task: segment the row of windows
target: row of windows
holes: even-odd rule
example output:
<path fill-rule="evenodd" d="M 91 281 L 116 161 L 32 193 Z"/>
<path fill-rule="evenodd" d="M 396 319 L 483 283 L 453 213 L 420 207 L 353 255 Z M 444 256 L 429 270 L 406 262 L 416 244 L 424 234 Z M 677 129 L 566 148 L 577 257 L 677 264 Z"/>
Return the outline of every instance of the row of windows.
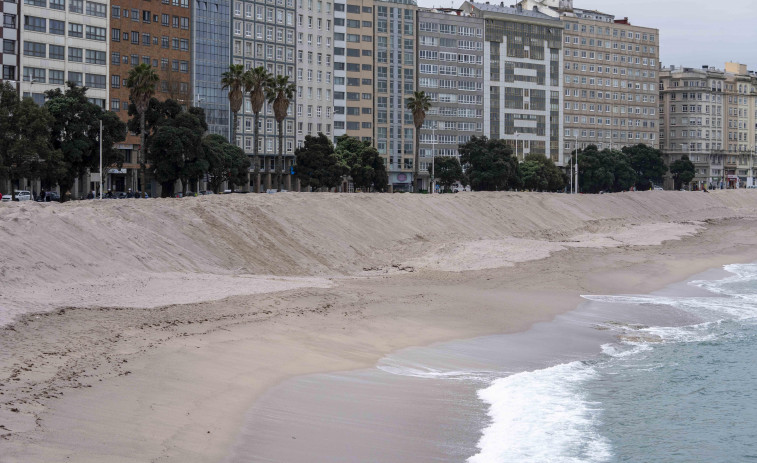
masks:
<path fill-rule="evenodd" d="M 48 45 L 41 43 L 25 41 L 23 55 L 42 58 L 48 58 L 54 60 L 66 60 L 66 47 L 52 44 Z M 68 47 L 68 53 L 67 57 L 69 62 L 83 62 L 86 58 L 86 63 L 91 64 L 106 65 L 106 53 L 102 51 L 78 48 L 76 47 Z"/>
<path fill-rule="evenodd" d="M 161 47 L 167 49 L 171 48 L 175 50 L 189 51 L 189 40 L 174 37 L 169 39 L 168 35 L 160 37 L 156 36 L 152 36 L 148 33 L 140 33 L 136 31 L 122 33 L 120 29 L 112 29 L 111 41 L 116 42 L 120 42 L 122 38 L 124 42 L 131 40 L 132 44 L 136 45 L 140 44 L 144 46 L 156 45 L 160 44 Z"/>
<path fill-rule="evenodd" d="M 651 42 L 655 42 L 656 38 L 655 34 L 644 33 L 628 31 L 621 29 L 617 29 L 613 28 L 612 30 L 608 27 L 589 25 L 579 25 L 578 23 L 566 22 L 565 27 L 566 30 L 572 30 L 576 32 L 580 31 L 583 33 L 587 33 L 601 35 L 624 38 L 648 41 Z"/>
<path fill-rule="evenodd" d="M 443 38 L 423 35 L 419 35 L 419 45 L 432 47 L 453 48 L 468 50 L 476 50 L 480 51 L 483 50 L 483 41 L 467 40 L 459 40 L 451 38 Z"/>
<path fill-rule="evenodd" d="M 64 85 L 64 71 L 60 70 L 30 67 L 27 66 L 23 68 L 23 80 L 27 82 L 32 81 L 36 83 L 47 83 L 59 85 Z M 65 81 L 70 81 L 80 86 L 84 85 L 89 88 L 106 89 L 106 75 L 68 71 L 68 77 Z"/>
<path fill-rule="evenodd" d="M 582 117 L 576 116 L 565 116 L 564 120 L 566 124 L 574 124 L 605 125 L 609 126 L 611 125 L 625 127 L 625 126 L 632 127 L 655 128 L 657 122 L 637 119 L 618 119 L 616 118 L 612 119 L 599 117 L 599 118 L 583 116 Z"/>
<path fill-rule="evenodd" d="M 584 38 L 580 38 L 575 36 L 571 37 L 566 35 L 563 41 L 567 44 L 572 44 L 576 45 L 580 44 L 586 46 L 595 46 L 600 48 L 604 48 L 625 51 L 634 51 L 638 53 L 650 53 L 654 54 L 656 50 L 655 46 L 638 45 L 622 43 L 590 39 Z"/>
<path fill-rule="evenodd" d="M 135 22 L 140 22 L 140 17 L 142 22 L 148 24 L 152 22 L 156 23 L 160 22 L 162 26 L 169 27 L 169 25 L 175 28 L 189 29 L 189 18 L 173 15 L 163 13 L 159 15 L 157 14 L 152 14 L 151 11 L 145 10 L 142 11 L 140 16 L 140 10 L 136 9 L 132 9 L 122 8 L 118 6 L 111 6 L 111 16 L 115 19 L 123 18 L 126 19 L 132 18 L 130 19 Z"/>
<path fill-rule="evenodd" d="M 592 59 L 624 63 L 654 67 L 657 63 L 656 59 L 635 57 L 623 55 L 604 53 L 596 53 L 593 51 L 587 51 L 575 49 L 565 48 L 564 53 L 565 57 L 581 58 L 586 59 Z"/>
<path fill-rule="evenodd" d="M 81 24 L 73 23 L 68 23 L 68 37 L 84 38 L 99 41 L 105 41 L 106 33 L 106 29 L 94 26 L 85 26 Z M 48 33 L 47 24 L 47 19 L 39 17 L 24 15 L 24 29 L 28 31 Z M 64 35 L 65 31 L 65 22 L 49 19 L 49 33 L 56 35 Z"/>
<path fill-rule="evenodd" d="M 92 16 L 105 18 L 107 14 L 107 5 L 104 3 L 80 0 L 69 0 L 69 13 L 85 14 L 85 3 L 86 5 L 86 14 Z M 49 0 L 49 8 L 55 10 L 61 10 L 65 11 L 65 6 L 66 0 Z M 48 0 L 24 0 L 24 4 L 44 8 L 48 6 Z"/>
<path fill-rule="evenodd" d="M 419 31 L 430 32 L 438 32 L 443 34 L 458 35 L 468 37 L 483 37 L 483 29 L 466 26 L 461 26 L 446 24 L 442 24 L 435 22 L 425 22 L 425 21 L 418 24 Z"/>
<path fill-rule="evenodd" d="M 604 67 L 600 65 L 596 66 L 592 64 L 579 63 L 566 61 L 564 65 L 565 70 L 571 70 L 585 72 L 604 74 L 611 74 L 618 75 L 634 77 L 647 78 L 653 79 L 656 75 L 656 71 L 649 71 L 641 69 L 610 67 Z"/>
<path fill-rule="evenodd" d="M 294 26 L 294 13 L 291 11 L 287 11 L 282 9 L 266 8 L 261 5 L 257 5 L 254 19 L 260 21 L 264 21 L 272 23 L 285 24 L 289 26 Z M 253 20 L 253 5 L 248 2 L 245 6 L 245 17 Z M 242 16 L 242 2 L 235 2 L 234 7 L 234 16 L 238 17 Z"/>
<path fill-rule="evenodd" d="M 121 64 L 135 66 L 139 65 L 141 63 L 151 65 L 156 69 L 158 66 L 158 59 L 152 59 L 148 56 L 141 56 L 141 61 L 139 55 L 135 54 L 127 55 L 126 54 L 122 55 L 116 51 L 111 54 L 111 64 L 116 66 Z M 173 71 L 185 73 L 189 73 L 189 62 L 185 60 L 170 60 L 171 67 L 170 68 Z M 169 69 L 169 59 L 167 58 L 160 58 L 160 69 L 165 71 Z"/>
<path fill-rule="evenodd" d="M 580 130 L 580 136 L 583 137 L 613 139 L 629 140 L 633 139 L 640 140 L 640 139 L 647 140 L 655 140 L 657 137 L 656 133 L 638 132 L 610 131 Z M 565 129 L 564 133 L 565 137 L 574 137 L 578 135 L 580 129 Z"/>

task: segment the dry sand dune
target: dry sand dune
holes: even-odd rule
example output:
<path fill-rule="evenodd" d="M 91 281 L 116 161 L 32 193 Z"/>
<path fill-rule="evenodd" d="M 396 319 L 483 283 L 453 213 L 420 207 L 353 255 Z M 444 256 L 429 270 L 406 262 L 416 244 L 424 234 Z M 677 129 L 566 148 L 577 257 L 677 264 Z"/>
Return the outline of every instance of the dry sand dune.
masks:
<path fill-rule="evenodd" d="M 655 244 L 695 232 L 699 221 L 756 215 L 757 192 L 742 190 L 707 194 L 688 192 L 644 192 L 578 197 L 563 194 L 481 193 L 433 196 L 406 195 L 316 194 L 242 195 L 176 199 L 96 201 L 61 204 L 16 203 L 0 205 L 0 282 L 0 323 L 17 313 L 71 306 L 146 307 L 220 299 L 232 295 L 261 293 L 306 286 L 329 287 L 328 278 L 415 269 L 457 271 L 493 268 L 544 257 L 567 247 Z"/>

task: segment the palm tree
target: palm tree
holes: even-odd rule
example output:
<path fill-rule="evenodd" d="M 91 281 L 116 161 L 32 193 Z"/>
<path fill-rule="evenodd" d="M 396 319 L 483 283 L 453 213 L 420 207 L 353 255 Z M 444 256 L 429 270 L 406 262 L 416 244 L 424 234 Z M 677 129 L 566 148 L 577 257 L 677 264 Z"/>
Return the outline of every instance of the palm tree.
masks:
<path fill-rule="evenodd" d="M 141 169 L 142 183 L 142 191 L 143 197 L 146 197 L 146 174 L 145 125 L 145 114 L 148 108 L 149 103 L 155 92 L 156 84 L 161 80 L 154 68 L 150 64 L 142 63 L 130 70 L 126 82 L 126 87 L 130 89 L 130 98 L 135 105 L 140 117 L 140 134 L 141 140 L 140 145 L 139 160 Z"/>
<path fill-rule="evenodd" d="M 265 101 L 265 96 L 266 86 L 272 77 L 264 67 L 260 66 L 244 72 L 244 84 L 245 90 L 249 95 L 252 111 L 254 114 L 254 144 L 253 148 L 254 186 L 253 191 L 257 193 L 260 192 L 259 165 L 258 157 L 259 145 L 259 115 Z"/>
<path fill-rule="evenodd" d="M 238 121 L 238 113 L 241 108 L 243 100 L 243 93 L 242 89 L 244 84 L 243 77 L 245 72 L 243 64 L 231 64 L 228 71 L 224 72 L 221 79 L 222 89 L 229 88 L 228 97 L 231 109 L 234 115 L 230 144 L 236 145 L 236 133 Z"/>
<path fill-rule="evenodd" d="M 420 184 L 418 179 L 419 173 L 419 140 L 420 130 L 425 120 L 426 113 L 431 107 L 431 101 L 424 91 L 415 91 L 407 100 L 407 109 L 412 112 L 415 129 L 415 148 L 414 171 L 414 177 L 416 185 L 419 189 Z"/>
<path fill-rule="evenodd" d="M 270 78 L 265 89 L 266 97 L 269 103 L 272 104 L 275 118 L 277 122 L 279 142 L 279 153 L 276 165 L 276 175 L 279 192 L 282 188 L 283 145 L 283 122 L 286 116 L 291 101 L 294 97 L 296 87 L 294 83 L 289 82 L 289 76 L 278 75 Z"/>

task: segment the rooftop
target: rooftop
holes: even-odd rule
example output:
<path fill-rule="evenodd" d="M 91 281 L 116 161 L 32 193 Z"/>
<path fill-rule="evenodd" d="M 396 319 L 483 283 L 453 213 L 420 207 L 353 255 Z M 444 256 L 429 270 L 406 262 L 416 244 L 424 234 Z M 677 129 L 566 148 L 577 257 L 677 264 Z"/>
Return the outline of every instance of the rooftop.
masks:
<path fill-rule="evenodd" d="M 504 6 L 504 2 L 502 2 L 498 5 L 492 5 L 488 3 L 478 3 L 470 1 L 465 2 L 482 11 L 505 14 L 522 16 L 531 17 L 544 20 L 550 20 L 554 21 L 557 19 L 537 11 L 527 10 L 521 8 L 517 8 Z"/>

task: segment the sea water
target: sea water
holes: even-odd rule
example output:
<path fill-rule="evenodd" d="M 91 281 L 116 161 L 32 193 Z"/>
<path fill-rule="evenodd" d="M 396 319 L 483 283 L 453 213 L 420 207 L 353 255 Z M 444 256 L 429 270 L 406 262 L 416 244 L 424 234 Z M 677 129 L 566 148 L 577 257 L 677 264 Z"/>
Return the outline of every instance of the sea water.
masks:
<path fill-rule="evenodd" d="M 478 397 L 488 408 L 476 453 L 468 458 L 468 463 L 543 462 L 735 462 L 757 461 L 757 264 L 726 266 L 731 276 L 719 280 L 690 282 L 694 286 L 710 291 L 710 295 L 693 297 L 649 296 L 584 296 L 595 303 L 667 307 L 686 312 L 697 322 L 675 327 L 622 326 L 623 335 L 618 341 L 604 344 L 600 355 L 494 379 L 478 391 Z"/>

